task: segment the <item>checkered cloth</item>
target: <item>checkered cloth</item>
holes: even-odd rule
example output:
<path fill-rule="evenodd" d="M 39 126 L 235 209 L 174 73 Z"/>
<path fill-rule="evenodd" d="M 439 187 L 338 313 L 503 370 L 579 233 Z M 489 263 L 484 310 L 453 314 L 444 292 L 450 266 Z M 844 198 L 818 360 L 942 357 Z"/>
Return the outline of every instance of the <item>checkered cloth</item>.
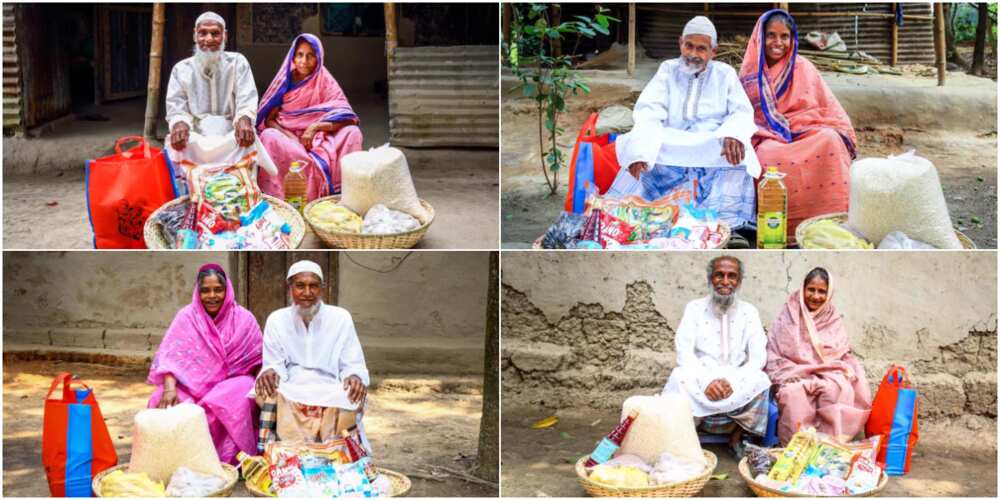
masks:
<path fill-rule="evenodd" d="M 277 427 L 277 406 L 276 399 L 272 397 L 266 400 L 261 406 L 260 419 L 260 426 L 258 440 L 258 454 L 263 454 L 266 449 L 268 443 L 277 440 L 276 425 Z"/>
<path fill-rule="evenodd" d="M 727 414 L 706 416 L 696 420 L 697 428 L 710 434 L 728 434 L 734 431 L 737 425 L 742 428 L 748 433 L 762 437 L 767 432 L 768 416 L 769 391 L 764 391 L 743 407 Z"/>
<path fill-rule="evenodd" d="M 693 168 L 658 165 L 639 176 L 642 187 L 642 197 L 647 200 L 655 200 L 667 194 L 678 186 L 697 179 L 698 191 L 695 204 L 700 208 L 717 210 L 720 219 L 728 223 L 731 229 L 756 228 L 755 209 L 755 188 L 753 178 L 749 176 L 743 166 L 731 167 Z"/>

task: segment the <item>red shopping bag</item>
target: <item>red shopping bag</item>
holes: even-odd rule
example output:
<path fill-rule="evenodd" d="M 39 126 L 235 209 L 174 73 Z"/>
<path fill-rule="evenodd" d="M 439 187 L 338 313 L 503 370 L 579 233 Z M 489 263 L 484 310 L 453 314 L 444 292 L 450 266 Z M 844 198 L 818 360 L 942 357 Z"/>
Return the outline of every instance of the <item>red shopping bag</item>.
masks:
<path fill-rule="evenodd" d="M 165 151 L 149 146 L 141 136 L 122 137 L 116 141 L 114 155 L 86 162 L 86 198 L 94 239 L 94 247 L 99 249 L 110 248 L 144 249 L 143 227 L 150 214 L 167 202 L 177 197 L 177 193 L 173 178 L 173 170 Z M 130 142 L 140 143 L 128 151 L 122 152 L 121 145 Z"/>
<path fill-rule="evenodd" d="M 866 424 L 866 436 L 881 435 L 881 440 L 877 460 L 889 475 L 903 475 L 909 472 L 911 454 L 918 440 L 917 407 L 917 391 L 911 387 L 905 367 L 893 364 L 889 368 L 880 385 L 873 402 L 870 416 Z"/>
<path fill-rule="evenodd" d="M 592 113 L 585 122 L 579 133 L 570 162 L 570 166 L 567 197 L 565 203 L 564 210 L 568 212 L 582 213 L 588 190 L 595 188 L 597 193 L 604 194 L 611 186 L 620 169 L 616 154 L 616 147 L 611 134 L 596 135 L 597 113 Z"/>
<path fill-rule="evenodd" d="M 93 391 L 83 383 L 76 383 L 81 387 L 71 388 L 72 374 L 63 371 L 54 379 L 45 400 L 42 439 L 42 460 L 52 495 L 58 497 L 92 497 L 91 483 L 94 476 L 107 469 L 116 465 L 118 458 Z M 62 383 L 62 399 L 52 399 L 52 395 Z"/>

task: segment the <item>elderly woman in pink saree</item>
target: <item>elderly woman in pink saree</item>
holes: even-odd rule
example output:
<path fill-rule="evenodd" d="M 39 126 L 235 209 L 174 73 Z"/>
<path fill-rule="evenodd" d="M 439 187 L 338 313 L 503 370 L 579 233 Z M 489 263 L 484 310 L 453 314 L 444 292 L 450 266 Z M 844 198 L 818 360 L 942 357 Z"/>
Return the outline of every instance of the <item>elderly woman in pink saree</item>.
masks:
<path fill-rule="evenodd" d="M 294 41 L 283 63 L 261 100 L 256 122 L 261 141 L 279 170 L 277 177 L 260 170 L 257 182 L 263 192 L 279 198 L 284 198 L 284 178 L 292 161 L 304 162 L 308 201 L 340 191 L 340 160 L 345 154 L 362 150 L 362 133 L 358 126 L 359 121 L 340 86 L 324 65 L 324 50 L 318 38 L 310 34 L 300 34 Z"/>
<path fill-rule="evenodd" d="M 804 219 L 829 213 L 848 211 L 848 170 L 856 154 L 856 137 L 850 119 L 813 64 L 798 54 L 797 28 L 793 19 L 785 10 L 775 9 L 767 12 L 759 18 L 749 41 L 740 70 L 740 79 L 755 111 L 755 119 L 758 129 L 752 139 L 754 149 L 762 166 L 774 166 L 785 175 L 784 182 L 788 190 L 788 234 L 790 243 L 794 242 L 795 229 Z"/>
<path fill-rule="evenodd" d="M 872 399 L 863 366 L 850 352 L 849 340 L 840 315 L 831 302 L 832 286 L 829 274 L 822 268 L 815 268 L 806 276 L 802 289 L 792 293 L 768 333 L 768 358 L 765 371 L 776 386 L 776 397 L 780 414 L 778 435 L 782 444 L 786 444 L 798 428 L 814 427 L 842 442 L 849 442 L 863 429 L 870 412 Z"/>
<path fill-rule="evenodd" d="M 235 465 L 237 452 L 244 451 L 252 455 L 256 454 L 256 403 L 246 395 L 254 387 L 255 377 L 262 363 L 262 333 L 254 315 L 236 303 L 232 285 L 218 264 L 206 264 L 200 268 L 191 303 L 178 312 L 166 333 L 154 358 L 147 382 L 156 386 L 148 404 L 148 408 L 163 408 L 185 402 L 197 404 L 205 410 L 210 431 L 220 460 Z"/>

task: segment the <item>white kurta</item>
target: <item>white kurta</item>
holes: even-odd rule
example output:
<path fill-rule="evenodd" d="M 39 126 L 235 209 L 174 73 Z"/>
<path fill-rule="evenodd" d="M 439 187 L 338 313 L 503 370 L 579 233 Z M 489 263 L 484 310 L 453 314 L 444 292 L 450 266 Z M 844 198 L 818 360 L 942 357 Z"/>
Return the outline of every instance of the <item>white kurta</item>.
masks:
<path fill-rule="evenodd" d="M 262 372 L 273 368 L 279 377 L 278 391 L 289 401 L 312 406 L 334 407 L 357 411 L 358 404 L 349 402 L 342 382 L 348 377 L 356 374 L 367 387 L 370 380 L 363 353 L 350 313 L 345 309 L 335 306 L 322 304 L 320 310 L 307 327 L 292 306 L 272 312 L 265 323 Z"/>
<path fill-rule="evenodd" d="M 645 162 L 651 167 L 658 165 L 685 167 L 732 167 L 722 154 L 723 139 L 729 137 L 739 140 L 745 148 L 744 166 L 751 177 L 760 177 L 761 167 L 752 147 L 751 138 L 757 128 L 754 122 L 754 111 L 734 69 L 730 65 L 711 60 L 705 70 L 696 75 L 687 74 L 680 69 L 682 63 L 678 58 L 662 62 L 657 72 L 643 90 L 633 110 L 634 128 L 616 139 L 617 158 L 624 171 L 634 162 Z"/>
<path fill-rule="evenodd" d="M 177 165 L 186 161 L 196 165 L 234 164 L 255 148 L 257 152 L 257 164 L 273 175 L 277 175 L 277 170 L 259 139 L 255 139 L 255 144 L 247 148 L 240 147 L 235 137 L 235 124 L 243 117 L 248 117 L 252 126 L 257 118 L 258 94 L 249 63 L 243 55 L 233 52 L 224 52 L 215 70 L 210 74 L 203 70 L 194 57 L 182 60 L 173 67 L 167 89 L 166 100 L 166 118 L 170 131 L 178 121 L 186 123 L 190 129 L 187 147 L 182 151 L 174 150 L 167 140 L 167 149 L 171 160 Z M 187 194 L 186 179 L 179 168 L 177 174 L 182 194 Z"/>
<path fill-rule="evenodd" d="M 737 299 L 725 314 L 725 321 L 715 310 L 708 296 L 688 302 L 675 337 L 677 364 L 663 390 L 664 394 L 685 394 L 690 398 L 693 415 L 699 417 L 729 413 L 744 406 L 761 393 L 770 388 L 771 382 L 763 370 L 767 360 L 766 347 L 767 340 L 756 308 L 750 304 Z M 719 401 L 710 401 L 704 393 L 709 383 L 720 378 L 726 379 L 734 392 L 729 397 Z"/>

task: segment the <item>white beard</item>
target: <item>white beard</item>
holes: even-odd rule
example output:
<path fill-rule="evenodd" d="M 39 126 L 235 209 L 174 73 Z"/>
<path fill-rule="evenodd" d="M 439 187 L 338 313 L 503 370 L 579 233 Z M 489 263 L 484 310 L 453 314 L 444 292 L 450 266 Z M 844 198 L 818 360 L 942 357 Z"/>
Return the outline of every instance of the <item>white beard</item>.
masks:
<path fill-rule="evenodd" d="M 736 302 L 738 289 L 727 295 L 722 295 L 716 292 L 714 288 L 710 286 L 710 293 L 712 305 L 720 312 L 726 312 Z"/>
<path fill-rule="evenodd" d="M 225 42 L 220 43 L 219 50 L 213 51 L 201 50 L 196 43 L 194 46 L 193 53 L 197 65 L 201 67 L 206 73 L 214 73 L 218 66 L 222 55 L 225 50 Z"/>
<path fill-rule="evenodd" d="M 704 69 L 702 66 L 696 65 L 692 65 L 687 62 L 682 55 L 680 67 L 681 71 L 687 75 L 694 75 L 700 72 Z"/>
<path fill-rule="evenodd" d="M 294 307 L 295 312 L 302 318 L 304 322 L 308 324 L 315 316 L 319 312 L 322 302 L 317 300 L 312 306 L 306 307 L 299 306 L 298 304 L 295 304 Z"/>

